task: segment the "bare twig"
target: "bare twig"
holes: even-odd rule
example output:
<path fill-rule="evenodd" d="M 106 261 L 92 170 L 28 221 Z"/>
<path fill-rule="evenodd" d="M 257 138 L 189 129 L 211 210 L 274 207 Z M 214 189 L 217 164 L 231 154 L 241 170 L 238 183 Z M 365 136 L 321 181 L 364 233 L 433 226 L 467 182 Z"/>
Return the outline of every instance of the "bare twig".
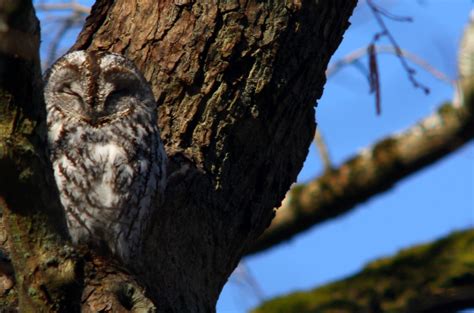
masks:
<path fill-rule="evenodd" d="M 251 288 L 253 294 L 259 301 L 263 301 L 265 299 L 264 292 L 247 265 L 246 265 L 245 261 L 241 261 L 238 266 L 235 270 L 233 276 L 235 278 L 234 282 Z"/>
<path fill-rule="evenodd" d="M 40 11 L 73 11 L 73 12 L 82 14 L 86 15 L 90 14 L 90 8 L 79 3 L 75 1 L 69 1 L 71 2 L 53 3 L 40 3 L 36 5 L 36 9 Z"/>
<path fill-rule="evenodd" d="M 53 37 L 47 47 L 47 54 L 45 67 L 47 67 L 56 60 L 61 43 L 69 31 L 77 27 L 81 27 L 86 17 L 90 12 L 90 8 L 75 1 L 67 1 L 56 3 L 51 3 L 46 1 L 35 4 L 38 11 L 48 12 L 50 15 L 45 16 L 43 20 L 45 22 L 59 24 L 55 25 L 55 29 Z M 67 14 L 59 13 L 64 10 Z"/>
<path fill-rule="evenodd" d="M 336 62 L 329 66 L 326 72 L 327 77 L 329 77 L 345 66 L 350 65 L 356 65 L 359 69 L 362 67 L 363 74 L 367 76 L 369 83 L 371 92 L 375 92 L 377 115 L 379 115 L 381 111 L 381 92 L 379 75 L 378 64 L 376 56 L 381 53 L 388 53 L 403 57 L 419 66 L 434 77 L 454 87 L 456 86 L 456 81 L 450 78 L 445 74 L 435 68 L 427 62 L 415 54 L 405 50 L 392 46 L 377 46 L 372 43 L 367 47 L 357 49 Z M 360 61 L 365 55 L 369 56 L 369 70 L 367 71 Z"/>
<path fill-rule="evenodd" d="M 409 65 L 404 57 L 401 49 L 394 37 L 389 30 L 384 21 L 382 17 L 384 16 L 391 19 L 398 21 L 412 21 L 412 19 L 408 17 L 400 17 L 390 14 L 373 3 L 372 0 L 367 0 L 367 3 L 373 14 L 382 31 L 374 35 L 374 38 L 371 44 L 375 44 L 381 37 L 386 36 L 391 43 L 394 48 L 397 55 L 403 67 L 407 73 L 409 79 L 415 88 L 420 88 L 427 94 L 430 92 L 429 88 L 418 81 L 415 77 L 416 71 L 411 67 Z"/>
<path fill-rule="evenodd" d="M 402 56 L 420 67 L 437 79 L 446 83 L 452 86 L 456 85 L 455 84 L 455 80 L 451 79 L 444 73 L 440 71 L 424 60 L 422 58 L 411 52 L 403 49 L 397 51 L 393 46 L 381 45 L 376 45 L 375 48 L 376 53 L 379 54 L 383 53 L 394 54 L 401 53 Z M 352 52 L 328 67 L 326 74 L 329 77 L 336 73 L 338 71 L 344 66 L 353 64 L 368 54 L 368 47 L 363 47 Z"/>
<path fill-rule="evenodd" d="M 74 26 L 78 26 L 82 24 L 83 18 L 82 14 L 73 13 L 73 14 L 64 20 L 61 25 L 54 38 L 51 42 L 49 46 L 47 60 L 47 65 L 51 65 L 56 59 L 58 54 L 58 49 L 62 39 L 65 37 L 66 33 L 74 27 Z"/>
<path fill-rule="evenodd" d="M 370 44 L 368 48 L 369 62 L 369 67 L 370 71 L 369 72 L 370 92 L 375 93 L 376 107 L 376 114 L 379 115 L 381 114 L 381 95 L 380 80 L 378 68 L 377 57 L 375 48 L 375 44 Z"/>
<path fill-rule="evenodd" d="M 324 169 L 325 173 L 326 172 L 330 171 L 333 167 L 330 158 L 326 143 L 325 142 L 323 138 L 319 129 L 318 127 L 315 133 L 314 142 L 317 148 L 323 163 Z"/>
<path fill-rule="evenodd" d="M 384 9 L 383 8 L 376 5 L 370 0 L 368 0 L 368 5 L 372 7 L 370 8 L 376 11 L 380 14 L 392 20 L 402 22 L 411 22 L 414 20 L 410 17 L 402 16 L 395 15 Z"/>

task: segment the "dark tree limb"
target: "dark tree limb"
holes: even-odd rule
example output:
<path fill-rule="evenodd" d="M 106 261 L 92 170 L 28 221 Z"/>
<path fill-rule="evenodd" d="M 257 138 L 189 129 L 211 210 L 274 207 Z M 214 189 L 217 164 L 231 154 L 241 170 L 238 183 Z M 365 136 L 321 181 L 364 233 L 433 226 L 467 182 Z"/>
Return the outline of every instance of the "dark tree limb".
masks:
<path fill-rule="evenodd" d="M 76 288 L 76 270 L 78 266 L 78 260 L 73 250 L 64 245 L 65 224 L 63 213 L 57 200 L 57 195 L 52 178 L 52 171 L 46 154 L 44 114 L 39 57 L 39 25 L 30 1 L 3 1 L 0 6 L 0 22 L 2 26 L 0 36 L 0 205 L 2 216 L 2 231 L 5 235 L 1 246 L 9 249 L 2 251 L 2 261 L 4 265 L 11 260 L 15 274 L 12 284 L 4 291 L 8 296 L 1 299 L 0 307 L 17 308 L 24 312 L 60 312 L 71 303 L 75 303 L 77 308 L 80 301 L 80 289 Z M 14 275 L 5 271 L 1 274 Z"/>
<path fill-rule="evenodd" d="M 436 112 L 417 123 L 402 133 L 385 138 L 374 145 L 365 149 L 358 155 L 347 161 L 338 168 L 328 172 L 308 183 L 294 186 L 288 193 L 286 199 L 278 210 L 276 216 L 271 225 L 249 250 L 248 254 L 259 252 L 291 238 L 293 236 L 313 226 L 351 211 L 357 205 L 378 194 L 384 192 L 406 177 L 435 162 L 460 148 L 473 139 L 474 135 L 474 98 L 470 95 L 463 106 L 447 104 L 442 105 Z"/>
<path fill-rule="evenodd" d="M 369 264 L 359 273 L 347 278 L 315 289 L 307 292 L 299 292 L 270 300 L 252 312 L 257 313 L 271 312 L 275 313 L 296 312 L 303 313 L 316 312 L 321 313 L 330 312 L 349 313 L 370 312 L 374 313 L 381 312 L 401 313 L 406 312 L 416 313 L 455 312 L 461 309 L 474 307 L 474 230 L 470 229 L 462 232 L 458 232 L 436 242 L 419 246 L 402 251 L 393 257 L 381 259 Z"/>

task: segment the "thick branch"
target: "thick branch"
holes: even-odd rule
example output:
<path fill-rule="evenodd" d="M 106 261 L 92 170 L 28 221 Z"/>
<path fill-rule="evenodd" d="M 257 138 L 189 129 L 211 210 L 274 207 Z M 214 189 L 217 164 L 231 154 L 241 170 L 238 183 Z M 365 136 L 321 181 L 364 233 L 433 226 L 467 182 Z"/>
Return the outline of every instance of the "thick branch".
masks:
<path fill-rule="evenodd" d="M 405 250 L 393 257 L 379 260 L 369 264 L 359 273 L 346 279 L 320 287 L 312 291 L 296 293 L 269 301 L 254 311 L 255 313 L 274 312 L 298 312 L 302 313 L 317 312 L 323 313 L 328 312 L 354 313 L 359 312 L 414 312 L 434 313 L 439 312 L 456 312 L 457 310 L 474 306 L 474 229 L 462 232 L 455 233 L 446 238 L 430 244 L 419 246 Z"/>
<path fill-rule="evenodd" d="M 283 241 L 317 224 L 346 213 L 362 202 L 375 195 L 390 189 L 395 183 L 429 165 L 458 149 L 474 138 L 474 103 L 472 95 L 463 106 L 454 106 L 450 104 L 444 104 L 434 113 L 402 133 L 386 138 L 371 147 L 365 149 L 358 155 L 347 161 L 337 169 L 326 173 L 322 176 L 308 183 L 294 186 L 287 195 L 287 199 L 278 210 L 275 218 L 270 226 L 247 253 L 253 253 L 263 250 Z"/>

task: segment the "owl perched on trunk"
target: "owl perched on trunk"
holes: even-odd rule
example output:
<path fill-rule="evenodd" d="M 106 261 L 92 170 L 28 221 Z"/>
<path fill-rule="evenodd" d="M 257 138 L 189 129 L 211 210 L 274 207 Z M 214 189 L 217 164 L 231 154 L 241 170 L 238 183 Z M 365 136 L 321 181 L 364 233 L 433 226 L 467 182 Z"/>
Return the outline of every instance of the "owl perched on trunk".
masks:
<path fill-rule="evenodd" d="M 140 256 L 145 232 L 150 220 L 152 211 L 157 207 L 162 199 L 166 178 L 166 156 L 157 126 L 156 103 L 149 85 L 131 61 L 118 54 L 98 52 L 75 51 L 64 56 L 53 65 L 46 75 L 45 98 L 47 110 L 48 141 L 55 178 L 66 215 L 69 233 L 74 243 L 86 243 L 98 247 L 106 247 L 126 263 Z"/>

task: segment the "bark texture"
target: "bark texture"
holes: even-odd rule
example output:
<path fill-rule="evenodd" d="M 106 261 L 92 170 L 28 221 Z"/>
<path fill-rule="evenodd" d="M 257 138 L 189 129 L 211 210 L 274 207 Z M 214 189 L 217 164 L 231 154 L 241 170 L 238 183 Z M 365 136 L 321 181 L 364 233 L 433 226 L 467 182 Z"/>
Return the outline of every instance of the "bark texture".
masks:
<path fill-rule="evenodd" d="M 75 298 L 67 302 L 72 308 L 81 298 L 83 311 L 126 312 L 213 312 L 220 291 L 245 250 L 269 224 L 273 213 L 301 168 L 314 134 L 314 107 L 316 99 L 320 97 L 325 80 L 324 72 L 331 56 L 341 41 L 356 1 L 180 1 L 160 0 L 124 1 L 99 0 L 94 6 L 84 28 L 73 49 L 107 50 L 124 54 L 138 65 L 152 85 L 159 107 L 159 123 L 170 161 L 166 201 L 154 218 L 155 224 L 147 242 L 148 256 L 133 269 L 139 283 L 123 269 L 108 260 L 79 249 L 80 263 L 76 262 L 75 251 L 64 248 L 73 263 L 71 275 L 75 284 Z M 62 250 L 55 246 L 47 246 L 42 239 L 60 231 L 40 228 L 59 224 L 41 220 L 37 222 L 41 235 L 22 227 L 13 228 L 8 217 L 3 221 L 10 237 L 20 244 L 34 240 L 35 246 L 28 246 L 33 254 L 47 248 L 53 255 Z M 13 219 L 21 216 L 11 209 L 22 193 L 10 194 L 6 185 L 20 181 L 21 175 L 16 174 L 7 179 L 2 175 L 1 186 L 4 212 L 13 211 Z M 1 164 L 6 168 L 12 159 L 27 160 L 7 143 L 12 137 L 2 128 L 0 147 Z M 21 308 L 29 308 L 20 301 L 34 298 L 35 294 L 21 291 L 28 284 L 18 280 L 17 285 Z M 40 142 L 31 149 L 44 161 L 44 130 L 34 135 Z M 43 176 L 41 169 L 47 169 L 50 178 L 50 167 L 46 161 L 33 168 L 29 177 L 33 180 Z M 17 278 L 24 272 L 19 262 L 25 257 L 11 254 Z M 21 108 L 21 104 L 5 104 L 1 106 L 7 113 Z M 45 110 L 41 102 L 26 102 L 36 110 Z M 3 115 L 2 126 L 14 121 L 13 115 Z M 44 120 L 44 113 L 29 119 L 41 124 Z M 37 78 L 22 74 L 21 78 L 38 83 Z M 41 98 L 38 94 L 28 93 L 34 101 Z M 54 298 L 50 302 L 61 310 L 58 300 Z M 54 282 L 61 271 L 50 273 Z M 29 221 L 30 207 L 23 206 Z M 51 264 L 65 264 L 60 258 Z M 38 303 L 44 303 L 49 299 L 40 298 Z M 49 196 L 52 188 L 44 187 Z M 47 203 L 33 199 L 31 203 Z M 47 211 L 37 208 L 40 215 Z"/>
<path fill-rule="evenodd" d="M 261 307 L 252 312 L 257 313 L 291 313 L 295 312 L 304 313 L 314 312 L 323 313 L 335 312 L 342 313 L 351 313 L 368 312 L 373 313 L 384 312 L 397 313 L 408 312 L 415 313 L 422 312 L 426 313 L 455 312 L 460 309 L 474 307 L 474 301 L 474 230 L 470 230 L 456 233 L 431 244 L 423 245 L 405 250 L 390 258 L 386 258 L 370 263 L 358 274 L 308 292 L 299 292 L 264 303 Z"/>

